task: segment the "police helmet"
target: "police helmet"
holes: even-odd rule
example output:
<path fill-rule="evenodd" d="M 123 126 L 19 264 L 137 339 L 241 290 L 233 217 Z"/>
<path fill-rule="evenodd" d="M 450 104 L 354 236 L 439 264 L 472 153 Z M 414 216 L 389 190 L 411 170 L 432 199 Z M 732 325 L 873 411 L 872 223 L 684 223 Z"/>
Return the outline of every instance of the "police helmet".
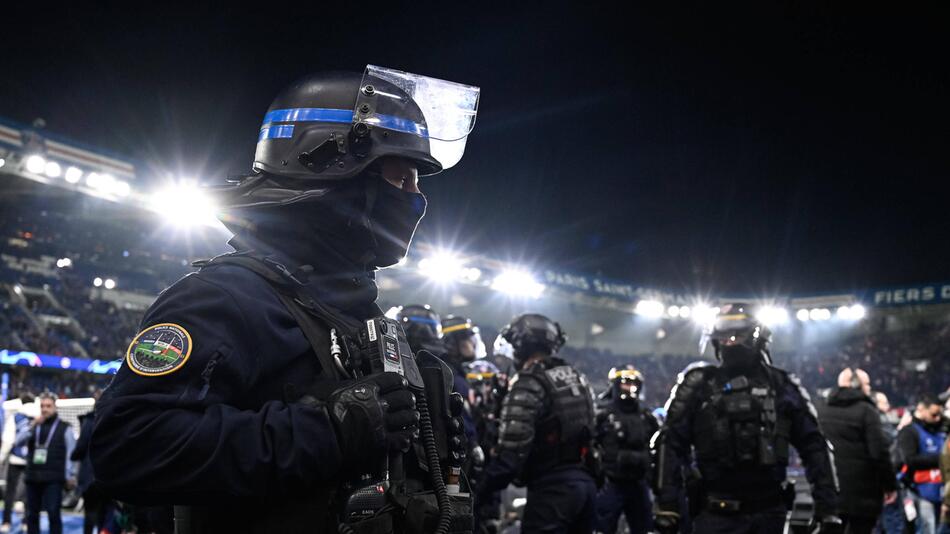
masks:
<path fill-rule="evenodd" d="M 541 353 L 548 356 L 557 352 L 565 343 L 567 338 L 563 331 L 558 323 L 541 314 L 527 313 L 517 316 L 506 326 L 502 330 L 500 335 L 511 344 L 514 349 L 514 359 L 520 365 L 534 354 Z"/>
<path fill-rule="evenodd" d="M 443 321 L 443 337 L 447 353 L 451 357 L 455 358 L 462 362 L 467 362 L 485 357 L 487 353 L 478 327 L 468 318 L 449 314 Z"/>
<path fill-rule="evenodd" d="M 624 401 L 629 400 L 638 400 L 642 398 L 643 392 L 643 374 L 631 364 L 628 364 L 619 368 L 615 367 L 610 370 L 608 374 L 608 381 L 610 382 L 613 394 L 616 398 Z"/>
<path fill-rule="evenodd" d="M 394 317 L 403 327 L 407 337 L 411 340 L 425 340 L 429 341 L 442 339 L 442 324 L 439 316 L 429 305 L 411 304 L 397 308 Z"/>
<path fill-rule="evenodd" d="M 706 345 L 711 343 L 714 348 L 717 359 L 723 363 L 730 364 L 730 356 L 735 355 L 737 360 L 749 359 L 769 362 L 768 346 L 771 340 L 771 330 L 756 318 L 752 307 L 743 303 L 733 303 L 721 307 L 714 321 L 706 326 L 700 346 L 701 352 L 705 352 Z M 734 363 L 745 363 L 740 360 Z"/>
<path fill-rule="evenodd" d="M 320 193 L 314 184 L 350 179 L 372 170 L 381 158 L 394 156 L 415 162 L 420 176 L 435 174 L 454 165 L 462 157 L 467 136 L 474 126 L 479 96 L 479 88 L 413 74 L 383 67 L 368 65 L 362 75 L 351 72 L 326 72 L 307 76 L 293 83 L 279 94 L 268 109 L 259 132 L 253 167 L 255 174 L 243 178 L 233 187 L 218 190 L 222 208 L 280 205 L 302 200 Z"/>

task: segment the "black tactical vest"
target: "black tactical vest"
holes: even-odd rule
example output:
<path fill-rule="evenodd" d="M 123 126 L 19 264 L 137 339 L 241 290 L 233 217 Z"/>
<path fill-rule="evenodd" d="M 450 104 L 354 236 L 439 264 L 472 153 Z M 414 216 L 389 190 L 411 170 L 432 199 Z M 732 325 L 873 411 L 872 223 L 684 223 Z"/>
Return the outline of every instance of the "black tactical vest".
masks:
<path fill-rule="evenodd" d="M 641 407 L 625 410 L 612 402 L 607 409 L 603 428 L 599 429 L 604 433 L 601 443 L 604 449 L 603 465 L 605 473 L 611 480 L 622 481 L 632 481 L 644 479 L 650 464 L 649 445 L 651 434 L 647 419 L 652 416 Z"/>
<path fill-rule="evenodd" d="M 546 400 L 545 404 L 546 408 L 536 428 L 534 443 L 526 463 L 522 479 L 526 483 L 558 466 L 572 464 L 582 464 L 589 450 L 594 424 L 593 398 L 586 378 L 570 366 L 555 360 L 554 367 L 546 368 L 542 365 L 535 365 L 524 371 L 536 377 L 544 387 Z"/>
<path fill-rule="evenodd" d="M 694 436 L 697 462 L 704 478 L 711 482 L 727 477 L 732 470 L 771 472 L 777 467 L 785 467 L 788 462 L 788 443 L 790 431 L 790 421 L 776 411 L 776 378 L 767 373 L 762 376 L 754 377 L 740 376 L 729 379 L 720 373 L 710 373 L 705 400 L 695 418 Z"/>

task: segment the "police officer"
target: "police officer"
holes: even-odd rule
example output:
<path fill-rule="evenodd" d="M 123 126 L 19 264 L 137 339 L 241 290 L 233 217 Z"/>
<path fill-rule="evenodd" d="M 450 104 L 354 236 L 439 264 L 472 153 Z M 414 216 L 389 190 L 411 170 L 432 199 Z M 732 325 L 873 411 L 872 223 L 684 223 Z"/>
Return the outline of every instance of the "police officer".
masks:
<path fill-rule="evenodd" d="M 617 529 L 617 522 L 622 511 L 625 515 L 631 534 L 645 534 L 652 529 L 652 501 L 649 482 L 650 466 L 650 439 L 659 428 L 659 424 L 651 412 L 642 404 L 643 376 L 632 364 L 619 368 L 612 368 L 607 376 L 610 386 L 599 404 L 596 419 L 596 440 L 602 451 L 603 468 L 607 479 L 597 496 L 597 532 L 614 533 Z"/>
<path fill-rule="evenodd" d="M 177 532 L 306 532 L 337 531 L 350 481 L 386 475 L 385 463 L 407 449 L 420 421 L 419 398 L 407 389 L 407 379 L 394 372 L 360 376 L 353 360 L 366 340 L 367 320 L 380 316 L 374 272 L 403 258 L 427 202 L 417 186 L 417 177 L 438 173 L 458 162 L 475 115 L 478 89 L 370 65 L 364 73 L 323 73 L 299 79 L 274 100 L 260 129 L 253 174 L 215 192 L 225 225 L 236 234 L 230 242 L 235 252 L 211 260 L 164 291 L 146 313 L 119 372 L 98 403 L 91 453 L 96 478 L 103 488 L 124 501 L 146 504 L 175 504 Z M 367 519 L 381 532 L 406 530 L 387 515 L 377 513 Z M 444 494 L 433 475 L 441 513 Z"/>
<path fill-rule="evenodd" d="M 589 458 L 594 423 L 593 398 L 585 377 L 556 355 L 567 339 L 558 324 L 543 315 L 528 313 L 517 316 L 501 332 L 514 349 L 514 360 L 518 369 L 502 407 L 498 454 L 489 463 L 478 489 L 479 496 L 503 489 L 511 482 L 527 487 L 527 501 L 522 522 L 522 532 L 592 532 L 596 487 L 594 479 L 586 465 Z"/>
<path fill-rule="evenodd" d="M 428 305 L 411 304 L 398 308 L 395 314 L 395 319 L 401 323 L 406 334 L 410 347 L 415 354 L 424 349 L 439 356 L 443 353 L 442 332 L 442 323 L 439 315 Z"/>
<path fill-rule="evenodd" d="M 782 533 L 789 502 L 794 490 L 784 485 L 790 445 L 794 446 L 803 460 L 813 496 L 816 523 L 822 532 L 835 532 L 842 522 L 834 515 L 837 487 L 830 447 L 819 429 L 815 412 L 808 395 L 795 378 L 770 364 L 768 349 L 771 334 L 768 328 L 755 319 L 751 309 L 745 303 L 724 306 L 703 338 L 713 344 L 720 365 L 696 364 L 689 366 L 680 376 L 667 404 L 667 419 L 654 443 L 656 458 L 658 505 L 655 524 L 659 532 L 675 532 L 679 521 L 678 501 L 683 485 L 683 472 L 691 463 L 691 448 L 695 450 L 695 458 L 701 478 L 701 491 L 689 494 L 690 513 L 698 516 L 694 523 L 696 533 Z"/>

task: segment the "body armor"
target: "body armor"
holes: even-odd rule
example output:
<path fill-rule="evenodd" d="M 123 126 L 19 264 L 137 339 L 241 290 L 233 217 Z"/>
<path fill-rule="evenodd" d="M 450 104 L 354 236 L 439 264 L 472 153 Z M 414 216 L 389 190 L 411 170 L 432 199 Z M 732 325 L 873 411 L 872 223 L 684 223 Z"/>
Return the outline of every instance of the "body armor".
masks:
<path fill-rule="evenodd" d="M 588 453 L 594 425 L 593 400 L 585 377 L 561 360 L 554 358 L 532 365 L 516 375 L 508 400 L 502 413 L 500 448 L 514 451 L 525 458 L 524 467 L 516 482 L 527 485 L 534 479 L 562 465 L 582 465 Z"/>
<path fill-rule="evenodd" d="M 645 479 L 650 464 L 649 441 L 657 426 L 651 414 L 639 406 L 625 409 L 612 403 L 598 417 L 598 428 L 601 436 L 600 443 L 603 449 L 603 466 L 606 476 L 612 481 L 633 481 Z"/>

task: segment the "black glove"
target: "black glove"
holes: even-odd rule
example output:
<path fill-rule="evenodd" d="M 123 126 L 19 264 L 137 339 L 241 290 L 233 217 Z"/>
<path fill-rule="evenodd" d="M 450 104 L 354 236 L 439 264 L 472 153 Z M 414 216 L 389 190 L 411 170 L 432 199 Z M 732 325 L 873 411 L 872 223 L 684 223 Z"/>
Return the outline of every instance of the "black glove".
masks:
<path fill-rule="evenodd" d="M 844 524 L 842 519 L 836 515 L 830 514 L 817 518 L 813 518 L 808 530 L 813 534 L 842 534 L 844 531 Z"/>
<path fill-rule="evenodd" d="M 659 510 L 654 514 L 654 529 L 660 534 L 677 534 L 679 531 L 679 514 L 675 512 Z"/>
<path fill-rule="evenodd" d="M 388 451 L 408 451 L 411 438 L 417 430 L 419 415 L 415 408 L 415 399 L 403 377 L 395 373 L 381 373 L 348 384 L 334 391 L 327 400 L 327 408 L 334 425 L 339 446 L 344 458 L 344 464 L 351 468 Z"/>

